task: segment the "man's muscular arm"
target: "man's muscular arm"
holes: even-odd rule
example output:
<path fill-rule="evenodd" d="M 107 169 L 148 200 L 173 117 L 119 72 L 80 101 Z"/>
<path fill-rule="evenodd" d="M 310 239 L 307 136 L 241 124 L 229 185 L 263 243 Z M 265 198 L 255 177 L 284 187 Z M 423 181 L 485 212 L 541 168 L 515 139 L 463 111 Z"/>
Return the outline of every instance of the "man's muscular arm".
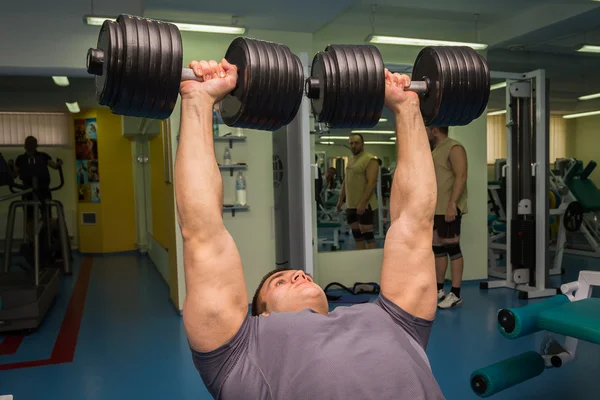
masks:
<path fill-rule="evenodd" d="M 433 222 L 437 193 L 437 188 L 433 162 L 425 128 L 419 106 L 418 94 L 402 90 L 410 84 L 410 80 L 406 75 L 390 74 L 386 69 L 386 104 L 394 113 L 396 122 L 397 148 L 397 165 L 391 191 L 390 208 L 391 226 L 386 236 L 381 281 L 381 293 L 407 312 L 417 317 L 429 320 L 434 318 L 437 305 L 435 269 L 432 248 Z"/>
<path fill-rule="evenodd" d="M 184 262 L 187 293 L 183 313 L 185 328 L 191 347 L 198 351 L 207 352 L 220 347 L 238 331 L 247 313 L 247 295 L 240 256 L 233 240 L 224 225 L 222 218 L 222 178 L 215 158 L 212 128 L 212 113 L 214 105 L 236 86 L 237 74 L 236 68 L 223 60 L 220 65 L 213 61 L 192 62 L 190 66 L 198 76 L 203 76 L 206 82 L 186 81 L 181 83 L 181 126 L 175 166 L 175 187 L 178 217 L 184 242 Z"/>
<path fill-rule="evenodd" d="M 467 178 L 467 158 L 465 148 L 459 145 L 455 145 L 451 150 L 449 156 L 449 160 L 454 176 L 454 182 L 451 197 L 449 201 L 445 218 L 447 222 L 451 222 L 455 219 L 457 211 L 457 203 L 463 193 L 466 186 Z"/>

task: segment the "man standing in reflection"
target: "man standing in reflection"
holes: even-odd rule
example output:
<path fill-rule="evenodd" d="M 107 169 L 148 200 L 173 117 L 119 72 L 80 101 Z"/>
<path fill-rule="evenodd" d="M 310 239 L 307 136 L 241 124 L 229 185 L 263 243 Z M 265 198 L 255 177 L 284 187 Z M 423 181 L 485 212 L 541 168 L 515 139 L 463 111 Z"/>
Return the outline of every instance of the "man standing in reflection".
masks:
<path fill-rule="evenodd" d="M 378 206 L 375 191 L 378 176 L 379 166 L 377 158 L 364 150 L 364 140 L 361 134 L 352 134 L 349 138 L 349 144 L 353 155 L 349 160 L 346 169 L 345 176 L 337 205 L 338 212 L 340 211 L 345 200 L 347 207 L 347 222 L 351 228 L 355 243 L 355 249 L 376 249 L 376 243 L 374 237 L 374 216 Z"/>

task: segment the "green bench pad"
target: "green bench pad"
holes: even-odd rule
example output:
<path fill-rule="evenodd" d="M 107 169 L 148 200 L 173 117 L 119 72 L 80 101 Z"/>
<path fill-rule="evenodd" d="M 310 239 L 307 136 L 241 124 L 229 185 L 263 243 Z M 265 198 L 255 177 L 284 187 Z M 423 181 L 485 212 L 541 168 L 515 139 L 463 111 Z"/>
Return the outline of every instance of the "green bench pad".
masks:
<path fill-rule="evenodd" d="M 600 192 L 593 182 L 588 179 L 584 180 L 578 179 L 572 179 L 568 184 L 571 191 L 577 200 L 583 207 L 587 211 L 595 211 L 600 210 Z"/>
<path fill-rule="evenodd" d="M 537 324 L 539 328 L 579 339 L 600 345 L 600 298 L 588 298 L 579 301 L 569 302 L 542 312 L 538 318 Z"/>
<path fill-rule="evenodd" d="M 341 227 L 341 224 L 339 222 L 333 221 L 319 221 L 317 224 L 319 229 L 320 228 L 337 228 Z"/>

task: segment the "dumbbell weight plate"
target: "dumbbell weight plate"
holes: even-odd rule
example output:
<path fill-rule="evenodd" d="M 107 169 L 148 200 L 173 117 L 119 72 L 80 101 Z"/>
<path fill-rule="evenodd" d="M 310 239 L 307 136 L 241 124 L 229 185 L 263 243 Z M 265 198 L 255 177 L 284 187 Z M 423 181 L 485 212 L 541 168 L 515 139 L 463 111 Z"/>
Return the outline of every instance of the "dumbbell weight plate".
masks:
<path fill-rule="evenodd" d="M 167 103 L 167 92 L 171 83 L 168 78 L 171 74 L 172 64 L 168 62 L 168 58 L 165 54 L 172 54 L 172 44 L 170 27 L 166 24 L 160 23 L 151 24 L 158 29 L 159 36 L 158 38 L 159 42 L 155 48 L 158 47 L 157 51 L 161 56 L 157 57 L 159 76 L 157 79 L 157 89 L 155 93 L 155 101 L 149 115 L 155 116 L 152 118 L 162 119 L 161 116 L 168 117 L 163 110 L 164 110 Z"/>
<path fill-rule="evenodd" d="M 332 71 L 335 84 L 338 89 L 336 108 L 333 111 L 333 115 L 328 124 L 330 128 L 338 128 L 343 127 L 345 122 L 348 108 L 348 101 L 350 100 L 349 73 L 347 64 L 340 51 L 337 50 L 337 45 L 330 45 L 324 50 L 331 55 L 334 67 Z"/>
<path fill-rule="evenodd" d="M 281 111 L 280 115 L 284 115 L 288 116 L 295 115 L 294 112 L 296 105 L 292 98 L 292 93 L 296 92 L 297 79 L 296 76 L 297 67 L 295 64 L 295 57 L 291 52 L 286 50 L 284 47 L 280 47 L 283 54 L 283 58 L 281 64 L 277 67 L 279 72 L 278 73 L 284 72 L 286 87 L 285 91 L 282 91 L 277 94 L 278 100 L 281 104 Z M 289 120 L 289 117 L 284 120 Z"/>
<path fill-rule="evenodd" d="M 277 46 L 269 46 L 269 51 L 267 52 L 270 74 L 270 92 L 278 94 L 275 96 L 267 96 L 265 107 L 268 111 L 267 120 L 268 118 L 268 124 L 265 128 L 270 131 L 275 125 L 276 122 L 275 115 L 281 115 L 282 109 L 280 100 L 282 89 L 282 82 L 281 75 L 277 73 L 277 67 L 282 63 L 279 57 L 281 55 Z"/>
<path fill-rule="evenodd" d="M 292 122 L 296 115 L 300 107 L 303 100 L 304 79 L 304 67 L 299 57 L 295 55 L 286 47 L 288 51 L 285 53 L 290 55 L 294 61 L 296 67 L 294 76 L 295 78 L 295 83 L 293 89 L 293 96 L 290 100 L 290 105 L 294 99 L 295 101 L 294 105 L 291 109 L 290 112 L 286 114 L 288 119 L 284 119 L 283 125 L 286 125 Z M 282 93 L 282 96 L 288 96 Z"/>
<path fill-rule="evenodd" d="M 480 88 L 482 84 L 482 77 L 478 70 L 474 60 L 472 57 L 468 47 L 461 47 L 456 50 L 463 58 L 466 66 L 468 87 L 467 91 L 469 100 L 465 106 L 465 110 L 461 119 L 463 121 L 472 121 L 474 118 L 480 107 L 481 99 L 481 91 L 477 89 Z"/>
<path fill-rule="evenodd" d="M 117 33 L 114 24 L 105 22 L 102 26 L 98 37 L 97 48 L 103 51 L 104 62 L 102 66 L 102 74 L 96 75 L 95 82 L 95 90 L 98 103 L 102 105 L 110 105 L 114 95 L 113 89 L 115 86 L 116 77 L 114 73 L 117 71 L 116 65 L 119 59 L 117 54 L 118 50 L 117 43 Z M 88 70 L 90 68 L 92 61 L 88 52 L 87 65 Z"/>
<path fill-rule="evenodd" d="M 369 117 L 367 110 L 367 105 L 370 104 L 371 96 L 368 95 L 370 87 L 369 84 L 369 75 L 364 54 L 359 47 L 353 46 L 349 46 L 347 50 L 356 63 L 357 73 L 356 97 L 358 101 L 356 102 L 355 109 L 355 118 L 351 127 L 351 128 L 360 127 L 362 120 Z M 363 96 L 360 94 L 366 94 Z"/>
<path fill-rule="evenodd" d="M 269 114 L 269 110 L 266 109 L 267 93 L 272 93 L 270 89 L 270 73 L 268 56 L 264 43 L 257 41 L 246 41 L 250 52 L 250 60 L 255 60 L 255 64 L 250 67 L 254 89 L 247 94 L 250 100 L 247 105 L 246 117 L 244 123 L 244 127 L 258 126 L 262 126 L 266 125 Z"/>
<path fill-rule="evenodd" d="M 144 24 L 144 30 L 147 35 L 148 41 L 148 55 L 147 53 L 148 78 L 146 84 L 146 93 L 140 108 L 142 110 L 147 110 L 147 113 L 153 114 L 151 113 L 157 101 L 157 93 L 159 92 L 161 71 L 160 49 L 157 50 L 157 46 L 160 47 L 160 32 L 158 26 L 156 23 L 149 22 Z"/>
<path fill-rule="evenodd" d="M 366 128 L 374 127 L 380 120 L 385 100 L 385 68 L 383 58 L 377 47 L 373 45 L 364 45 L 371 51 L 375 64 L 375 69 L 368 73 L 372 74 L 372 79 L 375 83 L 372 94 L 373 94 L 374 100 L 370 109 L 369 116 L 363 120 L 361 127 Z"/>
<path fill-rule="evenodd" d="M 486 108 L 489 100 L 490 92 L 490 74 L 489 67 L 486 62 L 481 55 L 480 55 L 473 50 L 470 51 L 471 55 L 475 62 L 476 68 L 478 70 L 481 77 L 481 84 L 479 88 L 480 96 L 479 110 L 472 116 L 472 120 L 478 118 L 482 115 Z"/>
<path fill-rule="evenodd" d="M 145 117 L 142 106 L 145 101 L 148 87 L 153 76 L 152 71 L 153 66 L 150 62 L 151 56 L 151 50 L 147 26 L 150 23 L 146 20 L 142 22 L 139 18 L 132 18 L 131 30 L 127 30 L 126 40 L 132 47 L 136 47 L 137 60 L 133 65 L 131 77 L 135 83 L 133 87 L 133 95 L 131 101 L 130 108 L 134 110 L 134 116 L 139 117 Z M 133 35 L 131 42 L 129 35 Z"/>
<path fill-rule="evenodd" d="M 181 35 L 179 30 L 174 24 L 167 24 L 168 29 L 170 36 L 171 51 L 167 53 L 168 55 L 167 59 L 169 63 L 167 64 L 170 68 L 170 74 L 165 76 L 164 83 L 166 87 L 166 97 L 164 107 L 160 109 L 160 113 L 152 118 L 165 119 L 170 116 L 176 104 L 179 94 L 183 62 L 183 47 Z"/>
<path fill-rule="evenodd" d="M 252 94 L 251 88 L 253 84 L 252 69 L 246 64 L 249 64 L 249 49 L 244 38 L 236 38 L 231 43 L 224 57 L 228 62 L 237 66 L 237 71 L 238 77 L 236 87 L 220 102 L 219 107 L 220 114 L 225 124 L 232 126 L 244 127 L 245 108 L 249 106 L 248 96 Z M 247 92 L 250 88 L 250 94 Z"/>
<path fill-rule="evenodd" d="M 447 65 L 442 63 L 438 52 L 432 47 L 427 47 L 419 52 L 413 66 L 412 75 L 412 80 L 416 81 L 427 80 L 428 84 L 428 88 L 427 93 L 420 93 L 420 107 L 425 125 L 430 126 L 435 123 L 442 106 L 442 98 L 446 87 L 444 79 Z"/>
<path fill-rule="evenodd" d="M 466 92 L 468 88 L 468 81 L 466 78 L 466 66 L 462 57 L 456 50 L 451 47 L 446 47 L 444 49 L 451 68 L 452 74 L 450 78 L 453 88 L 452 96 L 445 99 L 452 99 L 449 113 L 446 116 L 443 123 L 448 126 L 454 125 L 460 122 L 465 109 L 466 102 L 468 101 L 468 93 Z"/>

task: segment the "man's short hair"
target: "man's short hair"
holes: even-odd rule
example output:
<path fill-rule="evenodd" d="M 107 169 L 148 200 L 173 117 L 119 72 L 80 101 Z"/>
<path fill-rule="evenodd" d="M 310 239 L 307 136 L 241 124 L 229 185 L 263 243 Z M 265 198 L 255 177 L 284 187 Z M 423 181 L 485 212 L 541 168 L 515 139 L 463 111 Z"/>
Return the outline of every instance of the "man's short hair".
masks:
<path fill-rule="evenodd" d="M 445 126 L 441 126 L 436 128 L 438 129 L 438 130 L 443 133 L 447 135 L 448 135 L 449 131 L 449 127 Z"/>
<path fill-rule="evenodd" d="M 257 288 L 253 297 L 251 310 L 253 316 L 257 316 L 261 314 L 266 311 L 266 303 L 260 299 L 260 293 L 263 286 L 266 281 L 273 275 L 278 272 L 283 271 L 289 271 L 293 268 L 285 267 L 283 268 L 277 268 L 267 273 L 262 279 Z"/>
<path fill-rule="evenodd" d="M 350 136 L 350 137 L 355 136 L 361 137 L 360 138 L 362 143 L 364 143 L 364 139 L 362 135 L 363 134 L 357 133 L 352 133 Z"/>

